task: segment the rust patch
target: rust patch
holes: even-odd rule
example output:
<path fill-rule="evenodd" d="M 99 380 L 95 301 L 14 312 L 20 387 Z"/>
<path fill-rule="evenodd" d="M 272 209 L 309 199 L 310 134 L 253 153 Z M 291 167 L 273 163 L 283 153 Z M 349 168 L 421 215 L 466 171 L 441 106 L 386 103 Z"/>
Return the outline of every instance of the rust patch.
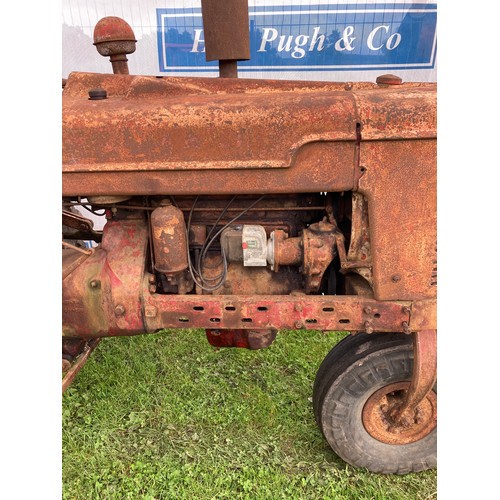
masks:
<path fill-rule="evenodd" d="M 393 414 L 398 412 L 404 402 L 410 382 L 401 382 L 388 385 L 375 392 L 367 401 L 362 412 L 362 418 L 363 424 L 368 433 L 377 440 L 387 444 L 396 445 L 409 444 L 421 440 L 437 427 L 437 395 L 431 391 L 419 404 L 414 410 L 410 418 L 403 422 L 394 418 Z"/>

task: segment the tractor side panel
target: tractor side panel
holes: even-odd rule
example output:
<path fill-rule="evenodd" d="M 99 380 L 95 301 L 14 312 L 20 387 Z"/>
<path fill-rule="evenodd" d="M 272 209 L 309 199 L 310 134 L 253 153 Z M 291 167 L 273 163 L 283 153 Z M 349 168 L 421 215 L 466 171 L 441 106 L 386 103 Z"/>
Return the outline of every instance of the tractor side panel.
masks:
<path fill-rule="evenodd" d="M 436 153 L 437 141 L 432 139 L 418 139 L 403 141 L 367 141 L 361 143 L 360 154 L 360 169 L 364 172 L 359 181 L 359 191 L 365 195 L 368 200 L 375 298 L 379 300 L 412 300 L 437 298 L 437 206 L 436 183 Z"/>

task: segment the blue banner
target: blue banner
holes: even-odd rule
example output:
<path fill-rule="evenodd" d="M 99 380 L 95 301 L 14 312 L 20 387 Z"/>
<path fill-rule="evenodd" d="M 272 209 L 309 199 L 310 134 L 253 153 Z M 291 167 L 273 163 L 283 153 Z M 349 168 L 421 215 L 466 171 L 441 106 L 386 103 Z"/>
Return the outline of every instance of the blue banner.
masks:
<path fill-rule="evenodd" d="M 436 40 L 437 4 L 417 4 L 375 3 L 377 4 L 344 5 L 272 6 L 251 8 L 249 12 L 251 60 L 238 63 L 239 71 L 311 71 L 423 69 L 434 68 L 436 53 Z M 191 71 L 216 71 L 217 61 L 206 63 L 201 8 L 172 9 L 157 9 L 159 72 Z"/>

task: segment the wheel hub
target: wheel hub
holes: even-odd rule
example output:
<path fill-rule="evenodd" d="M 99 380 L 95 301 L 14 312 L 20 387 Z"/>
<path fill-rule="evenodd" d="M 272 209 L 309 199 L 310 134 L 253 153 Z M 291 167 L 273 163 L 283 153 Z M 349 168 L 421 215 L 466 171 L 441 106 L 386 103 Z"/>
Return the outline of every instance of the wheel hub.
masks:
<path fill-rule="evenodd" d="M 399 382 L 384 387 L 375 392 L 365 403 L 362 414 L 363 425 L 370 435 L 381 442 L 389 444 L 407 444 L 415 442 L 427 436 L 437 425 L 437 395 L 432 391 L 422 400 L 411 415 L 400 417 L 400 410 L 403 405 L 410 382 Z"/>

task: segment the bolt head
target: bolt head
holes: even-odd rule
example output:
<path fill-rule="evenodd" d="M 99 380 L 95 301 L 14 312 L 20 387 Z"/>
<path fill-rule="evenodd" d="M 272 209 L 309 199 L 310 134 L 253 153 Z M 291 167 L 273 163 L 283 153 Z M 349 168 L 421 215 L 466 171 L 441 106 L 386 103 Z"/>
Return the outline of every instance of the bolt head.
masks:
<path fill-rule="evenodd" d="M 153 318 L 156 317 L 157 313 L 157 308 L 154 306 L 146 306 L 145 309 L 145 316 L 149 318 Z"/>
<path fill-rule="evenodd" d="M 115 308 L 114 311 L 116 316 L 121 316 L 125 314 L 125 308 L 122 304 L 118 304 Z"/>
<path fill-rule="evenodd" d="M 401 85 L 402 83 L 402 78 L 392 74 L 383 74 L 385 75 L 381 75 L 376 78 L 376 83 L 380 85 Z"/>

